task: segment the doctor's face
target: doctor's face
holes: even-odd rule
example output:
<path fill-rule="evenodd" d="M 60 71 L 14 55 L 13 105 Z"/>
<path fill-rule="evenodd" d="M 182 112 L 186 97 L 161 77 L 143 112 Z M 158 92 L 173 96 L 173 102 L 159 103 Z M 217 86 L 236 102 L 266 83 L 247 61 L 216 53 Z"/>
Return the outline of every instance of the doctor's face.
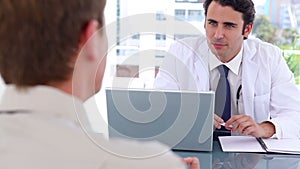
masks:
<path fill-rule="evenodd" d="M 218 57 L 220 61 L 224 62 L 228 62 L 234 58 L 239 52 L 242 46 L 244 37 L 248 37 L 250 33 L 252 28 L 252 24 L 247 25 L 244 31 L 244 36 L 243 33 L 244 26 L 243 15 L 241 12 L 235 11 L 232 7 L 228 6 L 222 6 L 216 2 L 212 1 L 208 8 L 207 13 L 205 24 L 206 32 L 207 39 L 209 47 L 214 54 Z"/>

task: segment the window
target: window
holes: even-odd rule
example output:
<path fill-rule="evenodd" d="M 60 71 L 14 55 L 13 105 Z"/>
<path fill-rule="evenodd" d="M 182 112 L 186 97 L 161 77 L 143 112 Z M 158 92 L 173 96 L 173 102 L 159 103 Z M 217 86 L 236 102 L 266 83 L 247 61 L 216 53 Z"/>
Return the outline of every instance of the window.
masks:
<path fill-rule="evenodd" d="M 140 39 L 140 34 L 138 33 L 139 34 L 135 34 L 130 38 L 138 40 Z"/>
<path fill-rule="evenodd" d="M 139 52 L 138 51 L 137 49 L 117 49 L 116 52 L 117 56 L 130 56 L 135 54 Z"/>
<path fill-rule="evenodd" d="M 176 20 L 185 20 L 185 13 L 186 11 L 182 9 L 175 9 L 175 16 Z"/>
<path fill-rule="evenodd" d="M 166 34 L 156 34 L 156 40 L 166 40 Z"/>
<path fill-rule="evenodd" d="M 166 17 L 164 13 L 160 11 L 161 12 L 157 12 L 156 15 L 156 20 L 161 21 L 167 20 L 166 19 Z"/>
<path fill-rule="evenodd" d="M 203 11 L 199 10 L 188 10 L 188 19 L 186 20 L 191 21 L 202 21 L 204 20 L 204 16 Z"/>
<path fill-rule="evenodd" d="M 185 38 L 194 37 L 198 35 L 183 34 L 175 34 L 174 36 L 174 40 L 176 40 Z"/>
<path fill-rule="evenodd" d="M 156 46 L 159 47 L 165 47 L 166 45 L 166 34 L 156 34 L 155 38 L 156 40 Z"/>
<path fill-rule="evenodd" d="M 134 72 L 139 72 L 135 69 L 144 69 L 144 66 L 151 62 L 153 69 L 149 67 L 150 73 L 139 73 L 135 79 L 140 79 L 142 84 L 149 82 L 150 87 L 158 68 L 167 54 L 154 52 L 151 60 L 144 59 L 145 56 L 143 52 L 150 49 L 154 51 L 168 51 L 169 46 L 176 40 L 184 38 L 198 36 L 192 32 L 187 32 L 184 28 L 178 31 L 170 32 L 165 30 L 173 30 L 174 26 L 168 23 L 188 23 L 200 31 L 204 33 L 204 22 L 205 18 L 204 13 L 203 4 L 205 0 L 154 0 L 150 1 L 142 0 L 112 0 L 107 2 L 106 13 L 106 23 L 115 23 L 115 28 L 108 31 L 116 30 L 110 35 L 115 35 L 116 44 L 114 42 L 115 48 L 109 52 L 108 59 L 113 60 L 108 62 L 111 66 L 106 66 L 115 70 L 107 72 L 114 76 L 111 72 L 118 70 L 123 71 L 123 73 L 116 75 L 119 77 L 132 77 L 132 74 L 125 76 L 123 69 L 129 66 L 134 66 Z M 276 1 L 279 3 L 273 3 L 269 0 L 253 0 L 256 5 L 256 16 L 255 20 L 259 20 L 259 16 L 265 15 L 269 20 L 270 24 L 280 31 L 270 36 L 273 31 L 265 31 L 261 34 L 271 38 L 278 37 L 282 39 L 286 37 L 292 37 L 285 42 L 289 42 L 286 47 L 278 46 L 285 50 L 285 55 L 290 55 L 291 43 L 299 37 L 295 33 L 300 31 L 300 0 L 281 1 Z M 124 18 L 152 12 L 153 16 L 147 20 L 143 20 L 136 22 L 122 22 Z M 300 49 L 300 41 L 296 44 L 294 58 L 287 64 L 292 65 L 299 64 L 300 56 L 298 49 Z M 297 68 L 293 69 L 297 83 L 300 83 L 300 66 Z M 127 37 L 122 37 L 122 31 L 130 29 L 135 30 Z M 290 34 L 279 36 L 279 32 L 284 32 L 283 28 L 292 29 Z M 122 61 L 131 56 L 135 57 L 134 63 L 125 63 Z M 148 23 L 152 24 L 146 29 L 140 32 L 139 27 L 142 27 Z M 167 26 L 162 27 L 163 31 L 159 26 L 163 25 L 167 22 Z M 251 36 L 256 36 L 253 31 Z M 174 16 L 174 21 L 173 18 L 167 16 Z M 277 44 L 277 41 L 271 43 Z M 144 87 L 149 85 L 140 85 Z M 264 28 L 268 28 L 266 25 Z"/>

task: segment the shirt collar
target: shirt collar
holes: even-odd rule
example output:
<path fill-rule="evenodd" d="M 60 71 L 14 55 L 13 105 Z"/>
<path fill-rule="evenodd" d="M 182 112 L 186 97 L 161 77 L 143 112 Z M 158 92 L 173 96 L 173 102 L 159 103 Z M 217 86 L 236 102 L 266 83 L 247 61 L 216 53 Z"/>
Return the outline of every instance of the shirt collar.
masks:
<path fill-rule="evenodd" d="M 242 61 L 243 53 L 243 44 L 242 47 L 238 54 L 229 62 L 227 63 L 222 63 L 211 51 L 210 49 L 209 52 L 209 63 L 210 71 L 211 71 L 220 65 L 226 65 L 234 74 L 238 75 L 239 69 Z"/>

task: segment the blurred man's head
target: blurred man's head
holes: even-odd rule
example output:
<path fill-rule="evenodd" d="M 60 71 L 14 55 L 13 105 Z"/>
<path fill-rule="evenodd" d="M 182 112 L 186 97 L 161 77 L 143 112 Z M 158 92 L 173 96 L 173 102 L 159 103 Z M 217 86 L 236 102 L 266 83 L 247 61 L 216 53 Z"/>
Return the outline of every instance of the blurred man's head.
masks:
<path fill-rule="evenodd" d="M 89 55 L 90 59 L 95 59 L 97 55 L 103 55 L 106 51 L 107 45 L 105 32 L 103 31 L 96 35 L 100 38 L 93 40 L 90 44 L 95 46 L 84 45 L 97 31 L 104 26 L 104 8 L 106 0 L 72 0 L 68 1 L 64 0 L 0 0 L 0 71 L 4 81 L 8 84 L 14 84 L 20 87 L 25 87 L 37 85 L 58 85 L 71 80 L 74 67 L 78 54 Z M 103 70 L 98 70 L 99 77 L 102 78 L 101 74 Z M 81 53 L 83 47 L 88 48 Z M 96 51 L 96 45 L 98 45 L 98 51 Z M 104 53 L 99 53 L 101 51 Z"/>

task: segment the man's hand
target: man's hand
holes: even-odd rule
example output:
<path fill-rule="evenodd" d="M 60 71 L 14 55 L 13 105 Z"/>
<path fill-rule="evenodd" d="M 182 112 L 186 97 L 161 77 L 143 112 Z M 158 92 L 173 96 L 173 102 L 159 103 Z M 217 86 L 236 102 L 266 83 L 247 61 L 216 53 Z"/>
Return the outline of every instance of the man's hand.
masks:
<path fill-rule="evenodd" d="M 218 129 L 219 129 L 221 128 L 221 124 L 224 123 L 224 120 L 218 116 L 219 115 L 214 114 L 214 126 Z"/>
<path fill-rule="evenodd" d="M 183 158 L 183 160 L 185 163 L 185 164 L 190 166 L 190 169 L 200 169 L 200 162 L 198 158 L 196 157 L 186 157 L 188 158 Z"/>
<path fill-rule="evenodd" d="M 258 124 L 253 120 L 253 118 L 247 115 L 234 115 L 236 116 L 232 116 L 226 123 L 225 128 L 232 131 L 232 132 L 236 132 L 243 135 L 251 135 L 255 137 L 269 138 L 270 137 L 274 134 L 275 134 L 275 126 L 270 122 L 265 122 Z"/>

